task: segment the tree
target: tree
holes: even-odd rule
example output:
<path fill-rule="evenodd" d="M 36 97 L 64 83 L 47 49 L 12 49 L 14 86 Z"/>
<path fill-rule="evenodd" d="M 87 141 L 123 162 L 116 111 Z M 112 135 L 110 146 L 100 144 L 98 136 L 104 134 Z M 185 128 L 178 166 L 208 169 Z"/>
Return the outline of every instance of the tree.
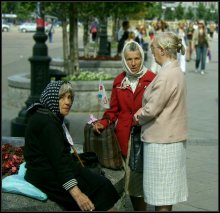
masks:
<path fill-rule="evenodd" d="M 19 22 L 24 21 L 35 18 L 32 15 L 36 9 L 36 3 L 34 2 L 2 2 L 2 13 L 15 14 L 17 15 L 17 19 L 16 22 L 21 21 Z"/>
<path fill-rule="evenodd" d="M 193 10 L 191 6 L 189 6 L 187 12 L 185 14 L 185 19 L 190 20 L 195 20 L 195 16 Z"/>
<path fill-rule="evenodd" d="M 156 19 L 160 19 L 161 17 L 162 11 L 163 13 L 162 8 L 162 3 L 160 2 L 146 2 L 146 8 L 145 19 L 150 20 Z"/>
<path fill-rule="evenodd" d="M 184 16 L 184 8 L 182 7 L 182 3 L 179 3 L 177 7 L 175 9 L 175 16 L 178 20 L 182 20 Z"/>
<path fill-rule="evenodd" d="M 83 33 L 83 40 L 84 52 L 84 56 L 87 57 L 89 56 L 89 38 L 90 32 L 89 33 L 90 23 L 92 19 L 92 18 L 97 16 L 97 10 L 96 3 L 92 2 L 83 2 L 83 5 L 82 2 L 79 2 L 78 5 L 78 16 L 80 20 L 82 20 L 84 32 Z"/>
<path fill-rule="evenodd" d="M 211 4 L 209 9 L 208 7 L 206 10 L 206 21 L 213 21 L 217 23 L 218 23 L 218 14 L 215 8 L 214 4 Z"/>
<path fill-rule="evenodd" d="M 203 21 L 206 16 L 206 9 L 203 3 L 200 2 L 197 8 L 196 13 L 197 19 L 203 19 Z"/>

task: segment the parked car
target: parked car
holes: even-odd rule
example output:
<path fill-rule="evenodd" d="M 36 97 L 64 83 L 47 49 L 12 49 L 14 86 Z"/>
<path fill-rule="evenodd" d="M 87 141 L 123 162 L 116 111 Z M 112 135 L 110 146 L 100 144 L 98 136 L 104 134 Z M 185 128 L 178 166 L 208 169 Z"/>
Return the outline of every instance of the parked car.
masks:
<path fill-rule="evenodd" d="M 8 32 L 10 30 L 10 26 L 7 24 L 3 24 L 2 22 L 2 32 Z"/>
<path fill-rule="evenodd" d="M 36 32 L 37 28 L 37 27 L 36 23 L 30 23 L 26 22 L 28 23 L 24 23 L 19 26 L 19 31 L 24 33 L 27 32 Z M 48 30 L 48 26 L 49 25 L 45 26 L 45 32 L 49 31 Z"/>

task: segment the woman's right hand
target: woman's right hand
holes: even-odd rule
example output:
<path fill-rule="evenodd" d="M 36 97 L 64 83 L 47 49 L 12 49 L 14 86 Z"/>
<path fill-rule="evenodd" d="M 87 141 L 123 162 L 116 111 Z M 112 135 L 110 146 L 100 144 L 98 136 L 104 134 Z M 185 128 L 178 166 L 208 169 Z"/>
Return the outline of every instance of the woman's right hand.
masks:
<path fill-rule="evenodd" d="M 95 208 L 94 204 L 92 202 L 87 195 L 82 192 L 81 191 L 78 187 L 79 186 L 74 186 L 76 187 L 71 188 L 69 191 L 71 195 L 74 199 L 78 205 L 81 210 L 84 211 L 93 211 Z"/>
<path fill-rule="evenodd" d="M 99 131 L 104 129 L 104 125 L 98 122 L 94 122 L 93 124 L 92 122 L 93 130 L 95 131 L 100 134 L 101 134 L 101 131 Z"/>

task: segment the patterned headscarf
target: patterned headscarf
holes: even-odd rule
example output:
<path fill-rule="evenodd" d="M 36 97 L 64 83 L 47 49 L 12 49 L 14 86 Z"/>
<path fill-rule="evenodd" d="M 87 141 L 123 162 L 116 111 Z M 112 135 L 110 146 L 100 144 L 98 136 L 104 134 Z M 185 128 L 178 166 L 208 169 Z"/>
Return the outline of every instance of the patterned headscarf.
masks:
<path fill-rule="evenodd" d="M 65 81 L 51 81 L 47 86 L 42 93 L 40 97 L 40 103 L 43 105 L 55 114 L 59 116 L 60 116 L 59 103 L 59 92 L 60 88 L 64 82 Z"/>

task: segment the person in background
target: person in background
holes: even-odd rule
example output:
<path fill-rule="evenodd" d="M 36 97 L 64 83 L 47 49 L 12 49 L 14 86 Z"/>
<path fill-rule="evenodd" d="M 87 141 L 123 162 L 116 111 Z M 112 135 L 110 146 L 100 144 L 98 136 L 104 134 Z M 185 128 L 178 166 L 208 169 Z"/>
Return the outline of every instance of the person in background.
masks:
<path fill-rule="evenodd" d="M 96 18 L 94 18 L 93 22 L 91 24 L 90 28 L 90 32 L 92 36 L 92 41 L 95 42 L 97 38 L 98 28 L 98 22 Z"/>
<path fill-rule="evenodd" d="M 193 34 L 192 41 L 192 49 L 196 51 L 196 57 L 195 68 L 195 72 L 198 72 L 199 70 L 199 66 L 201 63 L 201 69 L 200 71 L 201 75 L 204 75 L 205 71 L 206 62 L 207 52 L 209 49 L 209 40 L 208 35 L 206 30 L 204 21 L 200 20 L 198 23 L 198 29 L 195 30 Z"/>
<path fill-rule="evenodd" d="M 155 211 L 171 211 L 173 205 L 187 200 L 188 194 L 188 190 L 186 172 L 186 152 L 187 130 L 186 85 L 186 83 L 184 75 L 177 60 L 177 53 L 185 54 L 185 49 L 182 43 L 182 39 L 179 39 L 177 35 L 171 32 L 162 32 L 156 34 L 151 44 L 151 48 L 157 63 L 162 66 L 160 71 L 145 91 L 143 95 L 142 106 L 134 115 L 134 120 L 137 125 L 141 125 L 141 139 L 144 144 L 143 154 L 144 158 L 143 177 L 144 199 L 146 203 L 155 206 Z"/>
<path fill-rule="evenodd" d="M 133 120 L 133 116 L 136 111 L 141 107 L 142 96 L 145 90 L 149 85 L 156 75 L 146 68 L 144 65 L 144 54 L 143 50 L 139 44 L 135 41 L 131 41 L 126 43 L 122 51 L 122 58 L 123 72 L 118 75 L 114 80 L 112 90 L 110 102 L 110 108 L 105 111 L 102 118 L 93 124 L 94 126 L 94 131 L 100 134 L 102 130 L 112 123 L 115 124 L 115 131 L 122 154 L 124 160 L 125 178 L 126 185 L 125 188 L 125 193 L 129 195 L 131 200 L 134 211 L 146 211 L 146 205 L 143 199 L 143 174 L 138 172 L 132 171 L 129 166 L 130 146 L 130 136 L 132 128 L 135 125 Z"/>
<path fill-rule="evenodd" d="M 209 33 L 211 38 L 212 40 L 215 32 L 216 26 L 216 25 L 214 21 L 211 21 L 210 24 L 210 33 Z"/>
<path fill-rule="evenodd" d="M 168 25 L 164 20 L 158 19 L 160 20 L 157 20 L 155 27 L 155 32 L 164 32 L 168 30 Z"/>
<path fill-rule="evenodd" d="M 177 33 L 178 37 L 182 39 L 182 43 L 185 49 L 187 49 L 187 40 L 185 30 L 185 23 L 183 22 L 179 22 L 178 24 Z M 186 71 L 186 54 L 182 55 L 181 53 L 177 53 L 177 58 L 180 64 L 180 65 L 182 72 L 184 72 L 185 75 Z"/>
<path fill-rule="evenodd" d="M 139 43 L 142 48 L 143 48 L 143 42 L 144 44 L 143 36 L 145 35 L 145 31 L 143 26 L 139 26 L 137 27 L 136 28 L 136 34 L 135 41 Z"/>
<path fill-rule="evenodd" d="M 190 22 L 186 30 L 186 33 L 188 44 L 186 59 L 187 61 L 191 61 L 192 53 L 192 38 L 194 30 L 193 25 L 193 24 L 194 23 Z"/>
<path fill-rule="evenodd" d="M 49 27 L 48 33 L 49 43 L 52 43 L 53 41 L 53 35 L 55 31 L 54 30 L 54 26 L 53 19 L 52 22 L 49 24 L 48 29 Z"/>
<path fill-rule="evenodd" d="M 118 44 L 117 51 L 117 55 L 120 55 L 122 50 L 124 46 L 125 41 L 128 39 L 130 25 L 129 21 L 123 21 L 122 26 L 123 27 L 119 29 L 118 34 Z"/>
<path fill-rule="evenodd" d="M 24 157 L 27 170 L 24 178 L 42 191 L 47 194 L 48 198 L 64 207 L 65 210 L 70 211 L 111 211 L 115 210 L 114 205 L 118 200 L 119 196 L 116 190 L 110 181 L 106 178 L 91 171 L 87 168 L 82 166 L 78 160 L 76 160 L 71 152 L 71 148 L 70 144 L 74 145 L 68 130 L 64 123 L 64 118 L 70 111 L 74 98 L 73 88 L 70 82 L 62 81 L 52 81 L 47 86 L 42 93 L 38 102 L 29 107 L 28 112 L 30 117 L 26 129 L 25 136 Z"/>
<path fill-rule="evenodd" d="M 133 31 L 129 31 L 128 36 L 128 37 L 125 42 L 125 44 L 128 42 L 136 40 L 135 39 L 135 32 Z"/>
<path fill-rule="evenodd" d="M 154 33 L 161 32 L 169 31 L 168 30 L 168 24 L 163 20 L 159 19 L 159 21 L 158 19 L 155 25 L 154 23 Z M 150 68 L 153 72 L 158 73 L 160 72 L 161 66 L 157 63 L 156 62 L 154 57 L 152 54 L 152 59 L 151 66 Z"/>

